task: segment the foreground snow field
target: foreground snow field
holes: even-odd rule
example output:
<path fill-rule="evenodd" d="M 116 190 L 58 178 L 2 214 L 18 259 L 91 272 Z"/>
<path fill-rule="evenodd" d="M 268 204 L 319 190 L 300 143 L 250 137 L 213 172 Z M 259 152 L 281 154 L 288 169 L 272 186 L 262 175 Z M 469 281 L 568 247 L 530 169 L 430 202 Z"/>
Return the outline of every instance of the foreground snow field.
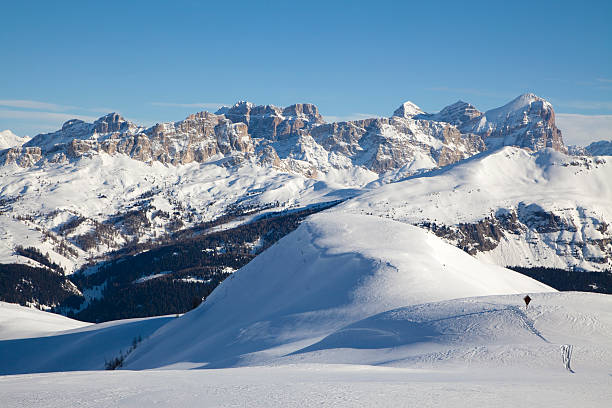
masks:
<path fill-rule="evenodd" d="M 452 371 L 436 370 L 422 370 L 354 365 L 292 365 L 275 367 L 253 367 L 213 370 L 82 372 L 27 375 L 0 377 L 0 399 L 3 407 L 11 408 L 58 407 L 192 407 L 292 407 L 315 406 L 338 407 L 542 407 L 608 407 L 612 396 L 612 376 L 605 374 L 597 376 L 579 373 L 499 369 L 480 371 L 457 369 Z"/>

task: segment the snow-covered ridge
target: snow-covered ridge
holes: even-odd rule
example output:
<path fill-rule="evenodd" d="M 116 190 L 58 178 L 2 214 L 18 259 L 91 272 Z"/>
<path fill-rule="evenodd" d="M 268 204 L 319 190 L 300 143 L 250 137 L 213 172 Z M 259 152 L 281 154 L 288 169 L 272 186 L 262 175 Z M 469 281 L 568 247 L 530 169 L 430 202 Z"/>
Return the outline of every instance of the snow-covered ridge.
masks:
<path fill-rule="evenodd" d="M 384 186 L 348 201 L 332 211 L 374 214 L 430 229 L 453 244 L 482 259 L 506 266 L 536 266 L 580 269 L 598 271 L 612 268 L 612 232 L 608 227 L 612 222 L 612 161 L 605 157 L 574 157 L 549 149 L 533 153 L 512 146 L 497 151 L 477 156 L 465 161 L 431 173 Z"/>

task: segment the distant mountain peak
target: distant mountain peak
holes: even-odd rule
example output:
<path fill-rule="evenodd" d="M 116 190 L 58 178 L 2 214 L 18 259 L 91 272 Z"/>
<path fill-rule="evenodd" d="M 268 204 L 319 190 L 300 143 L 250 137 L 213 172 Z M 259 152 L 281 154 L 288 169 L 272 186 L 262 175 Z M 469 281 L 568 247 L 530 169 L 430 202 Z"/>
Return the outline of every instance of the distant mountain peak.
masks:
<path fill-rule="evenodd" d="M 425 119 L 449 123 L 459 127 L 468 122 L 473 120 L 478 117 L 482 116 L 482 112 L 478 110 L 472 105 L 466 102 L 460 100 L 444 108 L 439 112 L 435 114 L 428 114 L 420 115 L 418 119 Z"/>
<path fill-rule="evenodd" d="M 417 115 L 424 113 L 419 106 L 410 101 L 406 101 L 398 108 L 394 112 L 392 116 L 397 117 L 410 118 Z"/>
<path fill-rule="evenodd" d="M 101 117 L 94 122 L 94 131 L 98 133 L 102 133 L 117 132 L 127 129 L 131 123 L 126 120 L 119 113 L 113 112 L 108 114 Z"/>
<path fill-rule="evenodd" d="M 64 130 L 69 128 L 75 125 L 85 123 L 83 120 L 77 119 L 70 119 L 63 124 L 61 129 Z"/>
<path fill-rule="evenodd" d="M 497 120 L 502 119 L 516 113 L 521 113 L 527 111 L 531 105 L 539 101 L 544 109 L 552 110 L 552 105 L 546 100 L 532 93 L 526 93 L 521 95 L 520 95 L 505 105 L 498 108 L 492 109 L 486 112 L 487 119 L 492 120 Z"/>
<path fill-rule="evenodd" d="M 31 138 L 27 137 L 21 137 L 14 134 L 11 130 L 7 129 L 8 130 L 0 131 L 0 150 L 3 150 L 9 148 L 21 146 L 21 145 L 26 142 Z"/>

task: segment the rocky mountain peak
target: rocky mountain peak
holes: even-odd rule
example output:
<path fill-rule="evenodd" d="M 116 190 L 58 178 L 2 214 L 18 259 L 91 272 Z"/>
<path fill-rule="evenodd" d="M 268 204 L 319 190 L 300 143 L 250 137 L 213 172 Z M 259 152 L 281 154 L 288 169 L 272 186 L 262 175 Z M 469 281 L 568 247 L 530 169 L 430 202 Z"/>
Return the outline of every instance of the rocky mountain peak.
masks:
<path fill-rule="evenodd" d="M 230 106 L 224 106 L 217 110 L 214 114 L 221 115 L 246 115 L 250 113 L 251 109 L 255 106 L 253 103 L 246 101 L 237 101 L 234 105 Z"/>
<path fill-rule="evenodd" d="M 399 108 L 395 110 L 392 116 L 394 117 L 411 118 L 414 116 L 425 113 L 417 105 L 410 101 L 405 101 Z"/>
<path fill-rule="evenodd" d="M 504 106 L 490 110 L 485 113 L 487 120 L 502 121 L 511 117 L 523 115 L 535 111 L 537 114 L 545 111 L 551 112 L 553 111 L 552 106 L 548 101 L 532 93 L 527 93 L 519 96 Z"/>
<path fill-rule="evenodd" d="M 94 132 L 99 133 L 107 133 L 124 131 L 129 127 L 130 123 L 117 113 L 113 112 L 101 117 L 94 122 Z"/>
<path fill-rule="evenodd" d="M 472 105 L 466 102 L 460 100 L 444 108 L 439 112 L 435 114 L 429 114 L 419 115 L 418 119 L 425 119 L 449 123 L 459 127 L 483 115 L 483 113 L 478 110 Z"/>
<path fill-rule="evenodd" d="M 63 124 L 61 129 L 64 130 L 65 130 L 77 125 L 84 124 L 85 122 L 79 119 L 72 119 L 67 121 Z"/>
<path fill-rule="evenodd" d="M 388 173 L 396 177 L 456 162 L 482 151 L 508 145 L 537 150 L 549 147 L 559 151 L 566 151 L 560 132 L 555 126 L 553 108 L 547 101 L 532 94 L 524 94 L 502 107 L 483 113 L 467 102 L 459 101 L 434 114 L 426 114 L 413 102 L 404 102 L 391 117 L 325 124 L 316 105 L 305 103 L 294 104 L 283 108 L 272 105 L 256 105 L 242 100 L 213 114 L 205 111 L 191 115 L 182 121 L 158 124 L 148 129 L 137 126 L 116 113 L 110 113 L 90 124 L 74 118 L 56 132 L 40 135 L 0 157 L 0 163 L 14 162 L 27 165 L 43 160 L 58 162 L 100 152 L 111 154 L 123 153 L 139 161 L 159 161 L 163 163 L 182 164 L 194 161 L 204 162 L 220 155 L 252 160 L 312 177 L 319 172 L 333 169 L 345 171 L 353 166 L 381 175 Z"/>
<path fill-rule="evenodd" d="M 324 121 L 322 117 L 319 113 L 317 106 L 307 103 L 300 103 L 291 105 L 283 109 L 282 114 L 285 117 L 290 117 L 305 120 L 309 122 L 316 123 L 323 123 Z"/>
<path fill-rule="evenodd" d="M 608 141 L 603 140 L 601 141 L 593 142 L 586 147 L 585 150 L 589 155 L 596 156 L 612 156 L 612 140 Z"/>

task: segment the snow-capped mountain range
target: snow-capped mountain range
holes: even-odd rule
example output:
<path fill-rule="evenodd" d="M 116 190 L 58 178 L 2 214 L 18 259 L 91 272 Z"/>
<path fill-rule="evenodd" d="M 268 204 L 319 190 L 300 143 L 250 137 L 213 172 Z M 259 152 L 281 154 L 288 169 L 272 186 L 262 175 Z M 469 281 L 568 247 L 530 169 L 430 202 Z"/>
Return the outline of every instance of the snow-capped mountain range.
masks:
<path fill-rule="evenodd" d="M 336 171 L 343 173 L 359 170 L 365 178 L 374 179 L 394 172 L 408 175 L 455 162 L 487 149 L 510 145 L 537 150 L 547 147 L 566 152 L 560 132 L 555 126 L 552 105 L 533 94 L 524 94 L 502 107 L 482 113 L 466 102 L 458 102 L 433 115 L 425 113 L 411 102 L 406 102 L 389 118 L 378 118 L 346 122 L 325 123 L 314 104 L 298 104 L 283 108 L 270 105 L 256 106 L 248 102 L 239 102 L 233 106 L 223 108 L 215 113 L 200 112 L 178 122 L 158 124 L 150 128 L 144 128 L 126 120 L 116 113 L 109 114 L 92 123 L 75 120 L 68 121 L 56 132 L 37 135 L 22 146 L 16 146 L 2 153 L 0 161 L 5 164 L 15 163 L 24 167 L 44 162 L 59 163 L 101 152 L 113 155 L 121 153 L 147 163 L 156 161 L 176 165 L 194 162 L 202 163 L 223 157 L 237 163 L 246 160 L 311 177 Z"/>
<path fill-rule="evenodd" d="M 522 95 L 504 106 L 483 113 L 462 100 L 430 115 L 411 102 L 404 103 L 389 117 L 326 124 L 315 105 L 298 103 L 285 108 L 241 102 L 213 113 L 199 112 L 179 122 L 157 124 L 149 129 L 130 122 L 114 112 L 91 123 L 71 119 L 56 132 L 37 135 L 22 145 L 14 143 L 0 154 L 0 262 L 38 264 L 15 253 L 15 246 L 34 247 L 49 255 L 50 259 L 71 273 L 85 263 L 131 243 L 148 241 L 231 213 L 239 216 L 235 222 L 245 222 L 267 211 L 304 207 L 317 203 L 347 199 L 392 182 L 381 191 L 394 191 L 412 205 L 410 212 L 402 215 L 402 221 L 428 228 L 472 254 L 485 257 L 501 265 L 537 265 L 600 270 L 610 266 L 610 214 L 596 206 L 594 198 L 602 196 L 611 167 L 606 158 L 571 158 L 567 152 L 550 103 L 532 94 Z M 513 191 L 512 199 L 474 211 L 471 193 L 479 188 L 491 203 Z M 581 199 L 566 205 L 560 189 L 547 186 L 569 186 L 581 184 Z M 521 246 L 509 257 L 503 247 L 510 237 L 521 237 Z M 453 194 L 453 203 L 439 203 L 425 197 L 445 191 Z M 415 184 L 438 186 L 440 191 L 412 191 Z M 494 220 L 510 224 L 493 228 L 487 220 Z M 538 205 L 529 190 L 538 186 Z M 377 209 L 379 215 L 393 217 L 397 215 Z M 464 178 L 475 171 L 480 177 L 469 179 Z M 497 173 L 503 173 L 505 180 L 494 179 Z M 454 217 L 439 217 L 439 210 Z M 563 230 L 563 237 L 549 235 Z M 393 206 L 404 208 L 404 201 Z"/>

